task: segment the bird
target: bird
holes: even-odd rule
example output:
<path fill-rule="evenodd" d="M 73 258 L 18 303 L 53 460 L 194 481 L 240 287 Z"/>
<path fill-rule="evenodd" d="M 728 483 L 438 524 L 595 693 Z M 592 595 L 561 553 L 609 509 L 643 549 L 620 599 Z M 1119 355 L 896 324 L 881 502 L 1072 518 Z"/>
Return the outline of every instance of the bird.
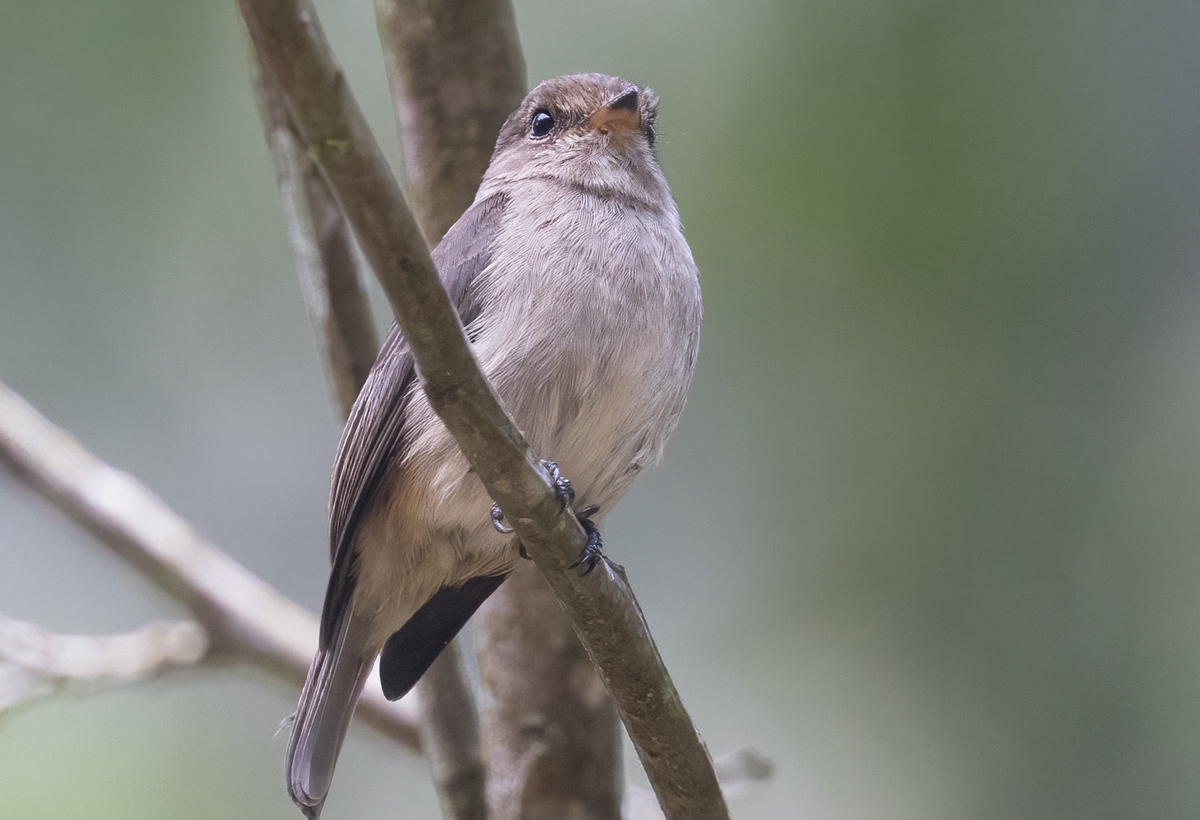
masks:
<path fill-rule="evenodd" d="M 618 77 L 586 72 L 549 79 L 536 86 L 505 122 L 473 202 L 435 248 L 432 257 L 480 366 L 534 452 L 546 457 L 558 491 L 589 534 L 589 552 L 581 557 L 584 572 L 598 560 L 599 524 L 642 470 L 658 463 L 683 408 L 696 364 L 702 308 L 698 272 L 656 152 L 657 95 Z M 521 558 L 521 546 L 421 389 L 412 351 L 394 323 L 342 430 L 331 482 L 329 532 L 332 564 L 321 620 L 320 643 L 301 693 L 285 755 L 288 793 L 308 819 L 319 818 L 354 707 L 378 656 L 382 689 L 390 700 L 404 695 Z"/>

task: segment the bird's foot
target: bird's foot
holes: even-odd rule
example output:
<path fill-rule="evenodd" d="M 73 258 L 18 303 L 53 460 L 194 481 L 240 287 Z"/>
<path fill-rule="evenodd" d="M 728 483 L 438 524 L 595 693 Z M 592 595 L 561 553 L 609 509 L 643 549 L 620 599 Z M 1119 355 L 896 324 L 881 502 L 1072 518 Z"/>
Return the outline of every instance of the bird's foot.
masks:
<path fill-rule="evenodd" d="M 565 509 L 573 503 L 575 498 L 575 492 L 569 479 L 564 476 L 556 463 L 549 460 L 541 460 L 540 465 L 548 474 L 561 509 Z M 504 515 L 498 503 L 494 502 L 490 514 L 491 521 L 495 530 L 503 534 L 510 534 L 515 530 L 504 523 Z"/>
<path fill-rule="evenodd" d="M 563 475 L 559 467 L 554 461 L 546 460 L 541 460 L 540 464 L 546 471 L 550 478 L 556 498 L 559 502 L 562 509 L 569 507 L 575 501 L 575 492 L 571 481 Z"/>
<path fill-rule="evenodd" d="M 598 505 L 592 505 L 575 514 L 587 537 L 587 543 L 576 562 L 570 565 L 569 569 L 580 567 L 580 576 L 588 575 L 603 558 L 603 545 L 598 526 L 591 518 L 599 511 Z"/>
<path fill-rule="evenodd" d="M 592 505 L 574 514 L 587 535 L 587 543 L 577 561 L 568 567 L 568 569 L 581 568 L 580 575 L 585 575 L 591 572 L 599 561 L 603 559 L 603 545 L 597 524 L 590 519 L 601 509 L 596 505 Z M 576 496 L 572 483 L 561 471 L 555 461 L 543 460 L 540 465 L 547 470 L 553 484 L 556 497 L 564 510 L 572 506 Z"/>
<path fill-rule="evenodd" d="M 600 510 L 599 506 L 592 505 L 574 514 L 587 535 L 588 540 L 577 561 L 569 566 L 568 569 L 581 568 L 580 575 L 586 575 L 591 572 L 599 561 L 603 559 L 603 545 L 598 526 L 591 518 Z M 549 476 L 555 495 L 562 509 L 568 509 L 573 503 L 576 496 L 572 483 L 561 471 L 555 462 L 543 459 L 540 463 Z M 498 503 L 493 503 L 490 516 L 493 527 L 502 534 L 511 534 L 515 530 L 504 523 L 504 515 Z M 518 545 L 519 553 L 523 559 L 529 557 L 523 545 Z"/>

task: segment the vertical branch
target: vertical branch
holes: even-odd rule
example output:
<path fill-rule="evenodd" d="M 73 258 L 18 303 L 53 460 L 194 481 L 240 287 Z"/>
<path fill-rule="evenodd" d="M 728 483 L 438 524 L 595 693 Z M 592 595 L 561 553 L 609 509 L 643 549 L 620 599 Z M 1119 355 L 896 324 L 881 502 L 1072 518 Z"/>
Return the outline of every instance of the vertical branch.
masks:
<path fill-rule="evenodd" d="M 472 201 L 490 159 L 497 134 L 506 117 L 520 104 L 526 89 L 525 67 L 510 0 L 376 0 L 375 9 L 402 150 L 404 175 L 417 219 L 430 246 L 436 244 Z M 474 700 L 461 668 L 461 652 L 457 641 L 451 643 L 418 684 L 423 744 L 446 817 L 467 820 L 488 816 L 484 795 L 485 774 Z"/>
<path fill-rule="evenodd" d="M 486 749 L 488 802 L 492 819 L 576 817 L 612 820 L 619 817 L 623 783 L 619 721 L 598 677 L 553 594 L 532 567 L 522 567 L 484 604 L 479 650 L 485 689 L 483 738 Z M 402 149 L 406 180 L 418 221 L 433 245 L 470 204 L 489 161 L 499 128 L 527 93 L 525 66 L 510 0 L 374 0 Z M 424 681 L 419 688 L 423 700 L 433 683 Z M 431 749 L 436 741 L 423 735 L 424 747 Z"/>
<path fill-rule="evenodd" d="M 490 160 L 496 137 L 506 117 L 520 104 L 526 92 L 526 71 L 511 0 L 374 0 L 402 150 L 404 178 L 421 228 L 432 247 L 470 204 Z"/>
<path fill-rule="evenodd" d="M 379 344 L 362 279 L 350 229 L 317 166 L 307 154 L 292 125 L 279 89 L 251 47 L 250 60 L 253 85 L 275 169 L 297 272 L 313 326 L 332 401 L 345 419 L 375 360 Z"/>
<path fill-rule="evenodd" d="M 418 703 L 420 711 L 420 730 L 422 745 L 442 807 L 444 817 L 450 820 L 485 820 L 488 816 L 485 794 L 485 770 L 481 756 L 479 727 L 475 703 L 462 664 L 462 653 L 458 641 L 451 641 L 418 682 Z"/>
<path fill-rule="evenodd" d="M 520 564 L 501 588 L 505 595 L 494 594 L 485 605 L 483 623 L 486 651 L 481 653 L 481 674 L 487 695 L 483 716 L 489 768 L 488 799 L 492 818 L 521 818 L 525 820 L 557 820 L 563 818 L 618 820 L 621 816 L 623 773 L 621 763 L 621 732 L 612 702 L 543 576 L 530 562 Z"/>

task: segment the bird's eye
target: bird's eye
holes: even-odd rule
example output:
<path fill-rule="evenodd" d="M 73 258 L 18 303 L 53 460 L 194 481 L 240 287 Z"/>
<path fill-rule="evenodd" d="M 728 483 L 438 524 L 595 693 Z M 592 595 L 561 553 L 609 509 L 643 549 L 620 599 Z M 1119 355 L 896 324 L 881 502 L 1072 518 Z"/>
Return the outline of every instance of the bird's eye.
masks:
<path fill-rule="evenodd" d="M 533 115 L 530 122 L 530 127 L 529 134 L 531 138 L 539 139 L 546 137 L 554 126 L 554 119 L 550 113 L 543 109 L 539 109 Z"/>

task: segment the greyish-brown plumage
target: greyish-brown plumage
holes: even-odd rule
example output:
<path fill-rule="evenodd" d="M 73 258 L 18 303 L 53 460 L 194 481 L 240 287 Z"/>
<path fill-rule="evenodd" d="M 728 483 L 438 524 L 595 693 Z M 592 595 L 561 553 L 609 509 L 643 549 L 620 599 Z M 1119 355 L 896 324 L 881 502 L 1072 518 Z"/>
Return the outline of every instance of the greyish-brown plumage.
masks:
<path fill-rule="evenodd" d="M 697 354 L 701 305 L 697 272 L 681 230 L 678 213 L 654 154 L 655 96 L 623 80 L 597 73 L 551 79 L 537 86 L 506 122 L 474 202 L 433 252 L 434 261 L 464 323 L 480 365 L 537 455 L 555 460 L 576 490 L 575 510 L 598 505 L 597 519 L 618 501 L 640 470 L 657 462 L 683 406 Z M 323 610 L 321 643 L 301 695 L 287 752 L 288 791 L 310 819 L 319 816 L 353 707 L 378 654 L 384 692 L 393 699 L 407 692 L 450 639 L 511 569 L 518 556 L 516 540 L 492 527 L 492 501 L 416 384 L 412 355 L 394 325 L 342 434 L 333 476 L 330 529 L 333 569 Z"/>

